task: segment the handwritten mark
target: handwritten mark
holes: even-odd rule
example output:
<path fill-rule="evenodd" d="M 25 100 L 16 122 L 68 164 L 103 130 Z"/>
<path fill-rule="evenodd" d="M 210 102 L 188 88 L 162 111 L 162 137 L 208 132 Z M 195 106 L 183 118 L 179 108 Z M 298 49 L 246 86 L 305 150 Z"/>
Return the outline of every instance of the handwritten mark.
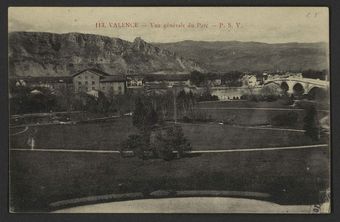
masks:
<path fill-rule="evenodd" d="M 306 15 L 306 17 L 310 18 L 314 18 L 318 17 L 318 14 L 320 13 L 316 12 L 308 12 Z"/>

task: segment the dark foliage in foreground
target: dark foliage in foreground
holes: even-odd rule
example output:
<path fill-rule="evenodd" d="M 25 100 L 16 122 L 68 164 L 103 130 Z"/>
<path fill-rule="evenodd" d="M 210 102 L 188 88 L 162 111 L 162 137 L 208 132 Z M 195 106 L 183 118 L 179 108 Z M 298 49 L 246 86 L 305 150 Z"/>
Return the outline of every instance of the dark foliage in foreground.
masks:
<path fill-rule="evenodd" d="M 312 105 L 305 108 L 305 116 L 303 120 L 304 124 L 303 128 L 305 131 L 305 135 L 309 136 L 311 138 L 315 141 L 318 141 L 320 138 L 320 130 L 318 122 L 317 111 L 314 105 Z"/>

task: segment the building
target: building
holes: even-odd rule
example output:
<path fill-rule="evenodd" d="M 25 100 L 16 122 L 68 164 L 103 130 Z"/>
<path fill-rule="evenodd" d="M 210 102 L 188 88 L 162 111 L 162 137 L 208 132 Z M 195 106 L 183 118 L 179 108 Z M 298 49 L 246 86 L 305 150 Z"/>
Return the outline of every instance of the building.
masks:
<path fill-rule="evenodd" d="M 126 93 L 126 79 L 124 76 L 120 75 L 113 75 L 111 76 L 107 76 L 101 79 L 100 80 L 100 87 L 99 91 L 101 91 L 107 95 L 122 95 Z"/>
<path fill-rule="evenodd" d="M 22 86 L 23 87 L 32 87 L 30 88 L 39 87 L 48 88 L 52 91 L 58 91 L 67 88 L 73 88 L 72 79 L 72 77 L 68 76 L 63 76 L 57 77 L 53 76 L 53 77 L 49 76 L 46 76 L 42 77 L 15 77 L 10 79 L 10 83 L 15 86 L 18 87 Z"/>
<path fill-rule="evenodd" d="M 217 86 L 221 86 L 222 85 L 222 81 L 221 78 L 216 78 L 208 80 L 208 82 L 209 86 L 213 87 Z"/>
<path fill-rule="evenodd" d="M 126 90 L 126 80 L 125 76 L 121 75 L 111 75 L 100 70 L 94 69 L 86 69 L 72 75 L 75 92 L 81 92 L 100 91 L 108 95 L 120 95 L 125 94 Z"/>
<path fill-rule="evenodd" d="M 130 88 L 139 88 L 144 86 L 144 78 L 143 76 L 131 75 L 129 76 L 127 76 L 127 87 Z"/>
<path fill-rule="evenodd" d="M 190 86 L 190 75 L 188 74 L 146 74 L 145 77 L 144 82 L 145 80 L 145 84 L 152 82 L 156 84 L 164 84 L 169 88 L 171 88 L 175 86 Z"/>
<path fill-rule="evenodd" d="M 257 82 L 257 77 L 254 75 L 244 75 L 242 79 L 243 83 L 243 86 L 251 87 L 255 87 L 258 83 Z"/>

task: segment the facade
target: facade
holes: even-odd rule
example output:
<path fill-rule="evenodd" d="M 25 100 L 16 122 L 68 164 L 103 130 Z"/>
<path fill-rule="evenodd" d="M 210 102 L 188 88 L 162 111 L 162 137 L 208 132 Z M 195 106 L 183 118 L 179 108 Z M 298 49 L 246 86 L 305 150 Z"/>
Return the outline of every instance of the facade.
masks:
<path fill-rule="evenodd" d="M 254 75 L 245 75 L 243 78 L 243 85 L 246 86 L 251 87 L 255 87 L 257 84 L 257 77 Z"/>
<path fill-rule="evenodd" d="M 120 75 L 111 75 L 102 71 L 95 69 L 87 69 L 77 73 L 73 75 L 73 81 L 75 92 L 81 92 L 100 91 L 108 95 L 120 95 L 125 94 L 126 89 L 125 84 L 126 81 L 124 76 Z"/>
<path fill-rule="evenodd" d="M 124 76 L 118 75 L 114 75 L 116 76 L 107 76 L 101 79 L 100 80 L 100 87 L 99 91 L 101 91 L 107 95 L 109 96 L 112 95 L 122 95 L 126 93 L 126 81 Z"/>
<path fill-rule="evenodd" d="M 127 76 L 127 81 L 126 83 L 128 88 L 139 88 L 144 86 L 144 80 L 143 76 L 138 76 L 134 75 L 136 76 Z"/>

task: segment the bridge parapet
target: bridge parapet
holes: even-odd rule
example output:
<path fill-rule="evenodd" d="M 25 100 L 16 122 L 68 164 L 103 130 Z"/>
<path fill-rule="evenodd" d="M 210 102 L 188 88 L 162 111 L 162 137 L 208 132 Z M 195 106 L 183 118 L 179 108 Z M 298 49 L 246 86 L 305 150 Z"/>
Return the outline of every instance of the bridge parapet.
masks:
<path fill-rule="evenodd" d="M 305 83 L 312 84 L 318 86 L 325 87 L 329 87 L 329 81 L 321 80 L 317 79 L 305 78 L 298 78 L 294 77 L 292 78 L 284 78 L 270 79 L 266 81 L 265 80 L 265 85 L 266 83 L 275 82 L 281 82 L 279 83 L 286 82 Z"/>
<path fill-rule="evenodd" d="M 313 88 L 320 88 L 326 90 L 330 89 L 329 88 L 329 81 L 322 80 L 318 79 L 304 78 L 292 77 L 288 77 L 286 78 L 282 78 L 270 79 L 266 81 L 265 81 L 264 85 L 266 85 L 270 83 L 274 83 L 281 86 L 282 88 L 282 84 L 285 83 L 287 92 L 291 94 L 294 93 L 294 88 L 297 86 L 301 88 L 302 87 L 301 91 L 305 94 L 309 93 Z"/>

